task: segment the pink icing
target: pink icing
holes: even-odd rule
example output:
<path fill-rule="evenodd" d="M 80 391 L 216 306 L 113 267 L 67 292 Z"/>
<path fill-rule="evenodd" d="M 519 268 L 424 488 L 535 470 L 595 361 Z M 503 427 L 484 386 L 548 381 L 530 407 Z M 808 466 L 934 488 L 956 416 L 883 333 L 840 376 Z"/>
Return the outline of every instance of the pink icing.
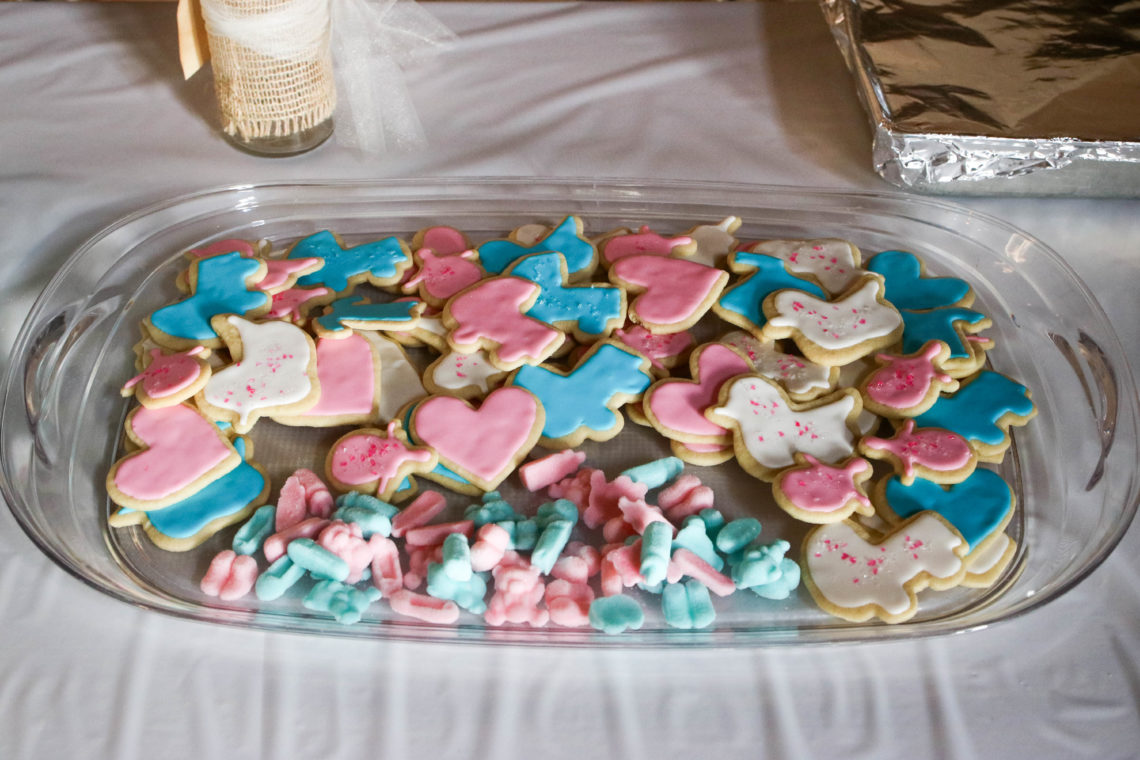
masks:
<path fill-rule="evenodd" d="M 643 225 L 637 233 L 622 235 L 610 239 L 605 245 L 603 253 L 604 259 L 611 263 L 621 259 L 636 255 L 669 256 L 676 247 L 688 245 L 693 243 L 693 238 L 688 236 L 664 237 L 651 231 L 649 227 Z"/>
<path fill-rule="evenodd" d="M 248 241 L 239 239 L 225 239 L 202 247 L 189 250 L 190 255 L 203 259 L 237 251 L 243 257 L 249 258 L 256 255 L 256 249 Z"/>
<path fill-rule="evenodd" d="M 648 255 L 635 255 L 618 260 L 611 270 L 611 276 L 644 291 L 631 303 L 630 310 L 641 322 L 667 327 L 689 323 L 705 313 L 727 280 L 727 274 L 719 269 L 691 261 Z"/>
<path fill-rule="evenodd" d="M 687 331 L 658 335 L 651 333 L 640 325 L 636 325 L 628 330 L 618 329 L 614 333 L 623 343 L 649 358 L 652 365 L 659 369 L 664 369 L 663 359 L 678 356 L 690 347 L 694 341 L 693 336 Z"/>
<path fill-rule="evenodd" d="M 374 362 L 371 347 L 367 340 L 359 335 L 354 334 L 344 338 L 322 338 L 316 343 L 317 372 L 321 393 L 316 404 L 301 416 L 307 417 L 320 416 L 367 415 L 372 411 L 375 391 Z"/>
<path fill-rule="evenodd" d="M 410 449 L 397 437 L 396 430 L 398 422 L 390 422 L 384 437 L 369 433 L 347 436 L 338 442 L 330 459 L 329 472 L 336 480 L 349 485 L 362 485 L 378 481 L 377 492 L 384 493 L 392 481 L 399 476 L 401 468 L 408 463 L 426 463 L 432 461 L 430 452 L 420 449 Z"/>
<path fill-rule="evenodd" d="M 452 342 L 461 346 L 477 346 L 482 338 L 498 345 L 497 355 L 501 361 L 512 363 L 527 360 L 540 361 L 561 343 L 564 334 L 544 323 L 522 314 L 522 306 L 537 293 L 541 286 L 525 279 L 507 276 L 489 279 L 452 299 L 448 307 L 449 314 L 459 325 L 449 334 Z"/>
<path fill-rule="evenodd" d="M 319 258 L 300 258 L 296 259 L 266 259 L 267 271 L 265 277 L 257 285 L 257 289 L 264 291 L 274 290 L 283 287 L 290 278 L 320 262 Z"/>
<path fill-rule="evenodd" d="M 494 391 L 487 396 L 479 409 L 474 409 L 463 400 L 445 396 L 434 396 L 420 403 L 414 413 L 413 421 L 416 438 L 435 449 L 443 461 L 488 483 L 501 481 L 513 468 L 515 463 L 531 446 L 534 427 L 539 422 L 540 406 L 538 400 L 526 390 L 515 387 L 506 387 Z"/>
<path fill-rule="evenodd" d="M 649 389 L 643 402 L 644 407 L 666 428 L 688 435 L 723 437 L 729 433 L 726 429 L 708 420 L 704 415 L 704 411 L 716 402 L 720 388 L 729 378 L 752 371 L 749 363 L 732 350 L 719 344 L 710 344 L 699 349 L 695 382 L 679 379 L 662 381 Z"/>
<path fill-rule="evenodd" d="M 266 314 L 268 318 L 277 319 L 288 318 L 298 323 L 303 318 L 302 307 L 310 301 L 324 296 L 330 292 L 327 288 L 320 287 L 310 289 L 300 288 L 291 288 L 272 295 L 270 311 Z"/>
<path fill-rule="evenodd" d="M 124 390 L 128 390 L 141 382 L 143 391 L 147 396 L 157 399 L 171 396 L 189 387 L 200 377 L 203 368 L 195 358 L 204 351 L 203 347 L 197 346 L 187 351 L 166 356 L 161 349 L 155 348 L 150 351 L 152 361 L 142 373 L 129 380 L 124 386 Z"/>
<path fill-rule="evenodd" d="M 872 374 L 866 385 L 867 396 L 877 404 L 894 409 L 906 409 L 919 405 L 926 397 L 934 380 L 943 383 L 951 382 L 950 376 L 938 371 L 933 362 L 942 350 L 938 342 L 930 342 L 915 357 L 904 357 L 880 354 L 876 358 L 888 364 Z"/>
<path fill-rule="evenodd" d="M 417 257 L 421 263 L 418 271 L 404 283 L 409 288 L 421 284 L 426 294 L 439 299 L 445 300 L 482 279 L 483 273 L 479 266 L 470 260 L 475 255 L 474 251 L 466 251 L 456 254 L 437 257 L 430 249 L 425 248 L 417 251 Z"/>
<path fill-rule="evenodd" d="M 897 457 L 902 462 L 905 477 L 912 477 L 915 465 L 939 472 L 954 471 L 966 466 L 974 455 L 966 439 L 955 433 L 937 428 L 914 429 L 914 421 L 908 419 L 891 439 L 865 437 L 861 443 L 871 449 L 887 451 Z"/>
<path fill-rule="evenodd" d="M 443 226 L 431 227 L 424 232 L 421 246 L 443 256 L 460 253 L 468 249 L 467 242 L 463 234 L 454 228 Z"/>
<path fill-rule="evenodd" d="M 870 507 L 870 500 L 859 490 L 854 476 L 870 470 L 870 463 L 860 458 L 854 458 L 843 467 L 837 467 L 822 463 L 809 455 L 804 455 L 811 466 L 804 468 L 794 468 L 783 473 L 778 480 L 778 486 L 786 498 L 798 509 L 815 512 L 833 512 L 841 509 L 854 499 L 866 507 Z"/>
<path fill-rule="evenodd" d="M 123 459 L 115 469 L 114 484 L 124 495 L 142 501 L 158 501 L 171 495 L 211 472 L 234 453 L 233 447 L 221 438 L 218 428 L 192 408 L 182 404 L 155 409 L 141 407 L 134 413 L 129 422 L 133 435 L 145 446 L 144 450 Z"/>

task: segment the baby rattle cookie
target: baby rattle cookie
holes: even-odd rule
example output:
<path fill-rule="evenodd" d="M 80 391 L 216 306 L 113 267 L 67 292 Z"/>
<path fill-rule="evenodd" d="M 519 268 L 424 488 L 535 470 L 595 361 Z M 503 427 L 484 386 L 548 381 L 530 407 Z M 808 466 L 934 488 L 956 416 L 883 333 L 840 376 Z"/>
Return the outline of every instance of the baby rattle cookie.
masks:
<path fill-rule="evenodd" d="M 144 406 L 153 408 L 178 404 L 191 398 L 205 385 L 213 371 L 208 359 L 211 350 L 201 346 L 196 346 L 185 352 L 168 353 L 157 347 L 144 354 L 149 357 L 142 372 L 127 381 L 121 389 L 121 395 L 125 397 L 133 396 Z"/>
<path fill-rule="evenodd" d="M 356 491 L 373 495 L 383 501 L 390 501 L 407 476 L 428 472 L 438 464 L 438 456 L 430 448 L 410 445 L 399 422 L 394 420 L 384 430 L 365 428 L 352 431 L 340 437 L 330 449 L 326 458 L 325 472 L 333 486 L 341 491 Z"/>
<path fill-rule="evenodd" d="M 940 341 L 929 341 L 915 353 L 904 355 L 881 353 L 874 357 L 879 366 L 859 381 L 858 385 L 866 409 L 888 418 L 912 417 L 924 412 L 932 406 L 943 392 L 952 393 L 958 389 L 959 382 L 941 369 L 951 353 L 949 346 Z"/>
<path fill-rule="evenodd" d="M 874 507 L 865 490 L 865 482 L 871 478 L 873 471 L 870 463 L 860 457 L 852 457 L 835 465 L 826 464 L 807 454 L 796 453 L 794 466 L 783 471 L 773 481 L 773 494 L 778 505 L 790 515 L 803 522 L 823 524 L 845 520 L 855 513 L 868 516 L 874 513 Z"/>

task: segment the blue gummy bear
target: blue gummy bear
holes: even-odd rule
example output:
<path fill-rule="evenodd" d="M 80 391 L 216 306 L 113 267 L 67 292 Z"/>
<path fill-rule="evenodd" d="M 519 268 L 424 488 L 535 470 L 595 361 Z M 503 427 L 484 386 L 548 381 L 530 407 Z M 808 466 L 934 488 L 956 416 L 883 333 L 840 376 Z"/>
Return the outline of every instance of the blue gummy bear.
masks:
<path fill-rule="evenodd" d="M 648 585 L 655 585 L 665 580 L 672 547 L 672 528 L 667 522 L 653 521 L 646 526 L 642 536 L 639 571 Z"/>
<path fill-rule="evenodd" d="M 253 514 L 238 530 L 235 534 L 232 543 L 232 550 L 239 555 L 253 555 L 261 549 L 265 539 L 275 531 L 275 517 L 276 507 L 272 505 L 264 505 L 256 510 Z"/>
<path fill-rule="evenodd" d="M 471 579 L 472 573 L 470 548 L 465 535 L 461 533 L 452 533 L 445 538 L 442 548 L 442 560 L 441 564 L 448 577 L 457 582 L 463 583 Z"/>
<path fill-rule="evenodd" d="M 720 571 L 724 565 L 724 559 L 717 553 L 713 540 L 707 535 L 707 528 L 703 520 L 698 515 L 691 515 L 685 519 L 673 540 L 673 548 L 684 548 L 690 551 L 712 566 L 715 570 Z"/>
<path fill-rule="evenodd" d="M 484 600 L 487 590 L 486 579 L 481 573 L 474 573 L 465 581 L 459 581 L 449 576 L 443 566 L 438 563 L 430 563 L 428 567 L 427 584 L 427 593 L 436 598 L 454 601 L 458 606 L 475 614 L 481 614 L 486 611 L 486 604 Z"/>
<path fill-rule="evenodd" d="M 639 630 L 644 623 L 644 612 L 639 604 L 632 598 L 622 595 L 596 597 L 590 604 L 588 616 L 590 625 L 595 629 L 611 635 L 618 634 L 630 629 Z"/>
<path fill-rule="evenodd" d="M 662 593 L 662 612 L 666 623 L 672 627 L 684 629 L 699 629 L 707 627 L 715 621 L 715 612 L 708 589 L 696 580 L 690 580 L 683 583 L 669 584 Z"/>
<path fill-rule="evenodd" d="M 357 492 L 348 492 L 337 497 L 336 502 L 338 508 L 332 515 L 333 519 L 355 524 L 361 527 L 364 539 L 376 533 L 386 537 L 391 535 L 391 520 L 399 511 L 397 507 L 370 495 Z"/>
<path fill-rule="evenodd" d="M 279 598 L 305 575 L 306 570 L 292 561 L 287 555 L 283 555 L 269 566 L 266 570 L 259 575 L 255 583 L 254 593 L 260 601 L 271 601 Z"/>
<path fill-rule="evenodd" d="M 704 522 L 706 533 L 711 540 L 715 542 L 726 522 L 724 516 L 717 510 L 711 507 L 700 510 L 697 516 Z"/>
<path fill-rule="evenodd" d="M 531 556 L 531 564 L 545 574 L 550 573 L 569 540 L 574 524 L 567 520 L 553 520 L 546 523 L 536 541 Z"/>
<path fill-rule="evenodd" d="M 619 474 L 630 478 L 634 482 L 646 485 L 650 489 L 654 489 L 664 485 L 677 477 L 683 471 L 684 463 L 680 458 L 670 456 L 642 464 L 626 470 Z"/>
<path fill-rule="evenodd" d="M 772 600 L 785 600 L 799 584 L 801 577 L 800 567 L 791 559 L 785 558 L 780 562 L 780 572 L 779 577 L 769 583 L 750 587 L 751 591 L 760 597 Z"/>
<path fill-rule="evenodd" d="M 724 554 L 731 554 L 741 551 L 761 534 L 761 523 L 755 518 L 739 518 L 724 525 L 719 531 L 715 540 L 717 549 Z"/>
<path fill-rule="evenodd" d="M 294 563 L 303 568 L 316 578 L 323 580 L 334 580 L 342 583 L 348 576 L 350 570 L 348 564 L 340 557 L 308 538 L 299 538 L 289 542 L 287 549 L 287 555 Z"/>
<path fill-rule="evenodd" d="M 347 625 L 359 622 L 368 606 L 380 598 L 379 590 L 371 586 L 360 589 L 336 581 L 327 580 L 316 583 L 302 601 L 303 606 L 314 611 L 330 613 L 339 623 Z"/>
<path fill-rule="evenodd" d="M 574 525 L 579 517 L 577 505 L 567 499 L 558 499 L 554 501 L 545 503 L 538 508 L 535 520 L 541 528 L 552 522 L 559 521 L 567 521 Z"/>
<path fill-rule="evenodd" d="M 790 545 L 787 541 L 779 540 L 767 545 L 752 546 L 744 550 L 741 559 L 733 566 L 731 576 L 737 588 L 747 588 L 766 585 L 778 580 L 781 573 L 781 564 Z"/>

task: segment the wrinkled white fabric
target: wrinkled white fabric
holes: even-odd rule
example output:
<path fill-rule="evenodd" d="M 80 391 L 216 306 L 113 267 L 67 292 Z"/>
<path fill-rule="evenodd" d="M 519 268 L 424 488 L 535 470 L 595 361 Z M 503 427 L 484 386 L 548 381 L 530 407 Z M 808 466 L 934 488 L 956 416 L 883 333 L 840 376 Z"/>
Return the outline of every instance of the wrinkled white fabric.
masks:
<path fill-rule="evenodd" d="M 1140 744 L 1140 530 L 1135 524 L 1103 566 L 1069 594 L 1026 616 L 986 630 L 933 640 L 870 645 L 748 650 L 555 650 L 375 642 L 244 631 L 170 619 L 111 599 L 63 572 L 28 540 L 6 509 L 0 509 L 0 758 L 358 758 L 693 758 L 697 757 L 1033 759 L 1133 758 Z M 264 160 L 235 151 L 219 135 L 209 78 L 182 83 L 174 43 L 174 7 L 164 3 L 0 3 L 0 368 L 5 368 L 18 325 L 45 281 L 84 240 L 122 216 L 161 199 L 212 186 L 272 181 L 479 175 L 633 177 L 738 181 L 873 191 L 890 189 L 872 172 L 866 119 L 817 7 L 810 3 L 454 3 L 429 6 L 460 38 L 431 61 L 407 63 L 403 74 L 431 148 L 369 159 L 332 142 L 299 157 Z M 1140 257 L 1140 202 L 1010 198 L 966 200 L 967 207 L 999 216 L 1041 238 L 1069 260 L 1104 305 L 1131 356 L 1140 356 Z"/>

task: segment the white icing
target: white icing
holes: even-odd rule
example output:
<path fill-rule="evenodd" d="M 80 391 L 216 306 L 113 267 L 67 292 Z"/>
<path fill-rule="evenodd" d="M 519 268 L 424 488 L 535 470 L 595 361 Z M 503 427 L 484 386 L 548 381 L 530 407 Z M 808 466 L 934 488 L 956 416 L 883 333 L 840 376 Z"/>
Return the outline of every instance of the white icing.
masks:
<path fill-rule="evenodd" d="M 379 407 L 379 415 L 384 422 L 394 418 L 403 406 L 409 402 L 421 398 L 427 394 L 422 384 L 419 372 L 409 359 L 400 345 L 384 336 L 371 335 L 380 361 L 380 379 L 381 391 Z"/>
<path fill-rule="evenodd" d="M 701 225 L 686 233 L 696 243 L 697 249 L 693 259 L 716 265 L 720 258 L 726 255 L 733 250 L 736 244 L 736 239 L 732 233 L 741 225 L 741 218 L 731 216 L 714 225 Z"/>
<path fill-rule="evenodd" d="M 463 354 L 456 352 L 448 352 L 433 364 L 431 377 L 435 385 L 445 389 L 454 390 L 475 386 L 482 392 L 487 392 L 490 388 L 490 379 L 504 373 L 491 364 L 482 350 L 471 354 Z"/>
<path fill-rule="evenodd" d="M 922 515 L 878 544 L 867 543 L 846 521 L 824 526 L 813 532 L 805 547 L 805 560 L 813 582 L 825 598 L 838 607 L 851 609 L 874 603 L 891 615 L 901 615 L 913 605 L 905 586 L 923 571 L 936 578 L 949 578 L 961 569 L 961 560 L 954 551 L 962 539 L 932 515 Z"/>
<path fill-rule="evenodd" d="M 804 394 L 814 390 L 825 390 L 831 387 L 830 379 L 831 369 L 811 362 L 806 359 L 789 355 L 777 350 L 772 342 L 762 342 L 746 331 L 734 331 L 723 337 L 722 342 L 739 350 L 747 356 L 757 372 L 765 376 L 778 381 L 792 394 Z"/>
<path fill-rule="evenodd" d="M 816 240 L 773 240 L 755 244 L 750 251 L 776 257 L 784 260 L 789 271 L 814 275 L 827 292 L 832 294 L 841 293 L 851 286 L 861 270 L 855 262 L 856 248 L 848 242 L 840 239 L 820 239 Z"/>
<path fill-rule="evenodd" d="M 787 290 L 778 292 L 772 301 L 777 313 L 767 321 L 774 327 L 789 327 L 800 331 L 806 339 L 827 350 L 841 350 L 855 346 L 867 340 L 888 335 L 902 324 L 901 314 L 892 306 L 881 303 L 876 299 L 882 286 L 877 278 L 869 277 L 860 288 L 838 301 L 824 301 L 799 291 Z"/>
<path fill-rule="evenodd" d="M 211 405 L 232 411 L 239 415 L 239 425 L 247 427 L 251 414 L 262 409 L 283 407 L 301 401 L 310 395 L 314 387 L 308 372 L 313 356 L 310 343 L 305 332 L 291 323 L 277 321 L 258 324 L 233 315 L 226 320 L 237 330 L 242 344 L 242 360 L 215 372 L 204 388 L 204 398 Z"/>
<path fill-rule="evenodd" d="M 972 574 L 982 575 L 993 569 L 1002 559 L 1012 541 L 1004 532 L 977 551 L 972 552 L 968 558 L 968 571 Z"/>
<path fill-rule="evenodd" d="M 724 405 L 715 408 L 714 413 L 737 421 L 741 437 L 748 452 L 759 464 L 771 470 L 793 465 L 795 451 L 809 454 L 824 462 L 835 463 L 853 453 L 855 439 L 846 422 L 855 405 L 854 395 L 846 394 L 838 399 L 805 411 L 794 411 L 787 404 L 777 386 L 765 380 L 746 376 L 733 381 Z"/>

